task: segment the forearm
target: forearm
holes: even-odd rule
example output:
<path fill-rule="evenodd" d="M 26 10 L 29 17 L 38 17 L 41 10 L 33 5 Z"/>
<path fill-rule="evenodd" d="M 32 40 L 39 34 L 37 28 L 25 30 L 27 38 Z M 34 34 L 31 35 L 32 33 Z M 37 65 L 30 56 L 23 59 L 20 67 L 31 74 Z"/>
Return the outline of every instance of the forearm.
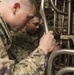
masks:
<path fill-rule="evenodd" d="M 13 71 L 12 73 L 14 65 L 14 61 L 12 60 L 11 60 L 4 58 L 0 58 L 0 75 L 13 75 Z"/>

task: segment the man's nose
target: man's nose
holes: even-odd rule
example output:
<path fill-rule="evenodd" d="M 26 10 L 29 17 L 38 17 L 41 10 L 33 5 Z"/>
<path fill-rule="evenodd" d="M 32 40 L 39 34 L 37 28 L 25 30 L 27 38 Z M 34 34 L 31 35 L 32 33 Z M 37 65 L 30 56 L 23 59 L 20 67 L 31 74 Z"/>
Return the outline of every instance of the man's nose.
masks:
<path fill-rule="evenodd" d="M 39 29 L 39 26 L 36 26 L 37 29 Z"/>

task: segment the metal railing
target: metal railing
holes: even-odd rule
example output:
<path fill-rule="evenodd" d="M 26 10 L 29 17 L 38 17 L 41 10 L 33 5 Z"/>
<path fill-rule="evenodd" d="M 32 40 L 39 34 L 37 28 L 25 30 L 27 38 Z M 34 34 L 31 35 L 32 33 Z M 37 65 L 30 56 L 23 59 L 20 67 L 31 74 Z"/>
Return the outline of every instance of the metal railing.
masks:
<path fill-rule="evenodd" d="M 69 72 L 74 73 L 74 67 L 67 67 L 63 68 L 56 73 L 56 75 L 62 75 Z"/>
<path fill-rule="evenodd" d="M 50 2 L 54 10 L 58 13 L 64 15 L 68 15 L 68 13 L 61 11 L 58 9 L 57 8 L 54 4 L 54 0 L 50 0 Z"/>
<path fill-rule="evenodd" d="M 58 55 L 65 54 L 63 55 L 67 54 L 70 55 L 74 55 L 74 50 L 70 50 L 64 49 L 63 50 L 59 50 L 52 52 L 49 58 L 48 63 L 48 70 L 47 68 L 48 72 L 47 70 L 47 75 L 52 75 L 52 67 L 54 58 L 58 56 Z"/>
<path fill-rule="evenodd" d="M 40 12 L 44 23 L 45 29 L 46 34 L 48 31 L 48 27 L 46 18 L 45 14 L 44 7 L 45 0 L 41 0 L 41 3 Z"/>

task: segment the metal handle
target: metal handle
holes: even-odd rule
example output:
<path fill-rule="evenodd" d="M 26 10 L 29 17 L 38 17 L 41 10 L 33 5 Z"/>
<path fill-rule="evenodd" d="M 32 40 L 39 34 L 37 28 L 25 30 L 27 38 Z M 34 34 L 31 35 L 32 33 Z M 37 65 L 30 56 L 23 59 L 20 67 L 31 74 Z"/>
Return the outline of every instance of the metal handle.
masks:
<path fill-rule="evenodd" d="M 50 56 L 48 61 L 49 63 L 48 64 L 47 75 L 52 75 L 52 65 L 54 58 L 61 54 L 63 54 L 74 55 L 74 50 L 70 50 L 62 49 L 64 50 L 59 50 L 52 52 Z"/>
<path fill-rule="evenodd" d="M 56 75 L 62 75 L 69 72 L 73 72 L 74 74 L 74 67 L 66 67 L 62 69 L 57 72 Z"/>
<path fill-rule="evenodd" d="M 45 32 L 47 33 L 48 31 L 48 27 L 46 18 L 44 10 L 44 2 L 46 1 L 42 0 L 41 2 L 40 13 L 41 13 L 44 24 L 45 28 Z"/>

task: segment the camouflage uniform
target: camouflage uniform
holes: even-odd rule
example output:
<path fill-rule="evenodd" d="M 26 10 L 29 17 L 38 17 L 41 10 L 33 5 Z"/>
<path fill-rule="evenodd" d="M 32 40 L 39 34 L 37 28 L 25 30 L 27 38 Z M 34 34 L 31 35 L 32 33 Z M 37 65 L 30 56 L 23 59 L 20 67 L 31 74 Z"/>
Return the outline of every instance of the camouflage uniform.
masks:
<path fill-rule="evenodd" d="M 18 64 L 15 65 L 13 60 L 10 60 L 8 57 L 8 56 L 7 52 L 9 48 L 11 45 L 11 38 L 9 33 L 9 29 L 7 25 L 2 18 L 1 14 L 0 17 L 0 75 L 44 75 L 44 72 L 43 72 L 45 69 L 45 58 L 46 56 L 43 51 L 39 48 L 38 48 L 30 54 L 31 55 L 27 57 L 29 58 L 21 60 Z"/>
<path fill-rule="evenodd" d="M 21 31 L 17 32 L 19 33 L 13 33 L 12 31 L 11 35 L 12 33 L 12 43 L 11 47 L 10 47 L 8 52 L 10 59 L 16 60 L 15 61 L 16 63 L 20 62 L 23 58 L 27 58 L 35 49 L 36 48 L 38 47 L 39 39 L 38 33 L 35 33 L 38 35 L 34 35 L 34 36 L 25 32 L 24 33 Z"/>

